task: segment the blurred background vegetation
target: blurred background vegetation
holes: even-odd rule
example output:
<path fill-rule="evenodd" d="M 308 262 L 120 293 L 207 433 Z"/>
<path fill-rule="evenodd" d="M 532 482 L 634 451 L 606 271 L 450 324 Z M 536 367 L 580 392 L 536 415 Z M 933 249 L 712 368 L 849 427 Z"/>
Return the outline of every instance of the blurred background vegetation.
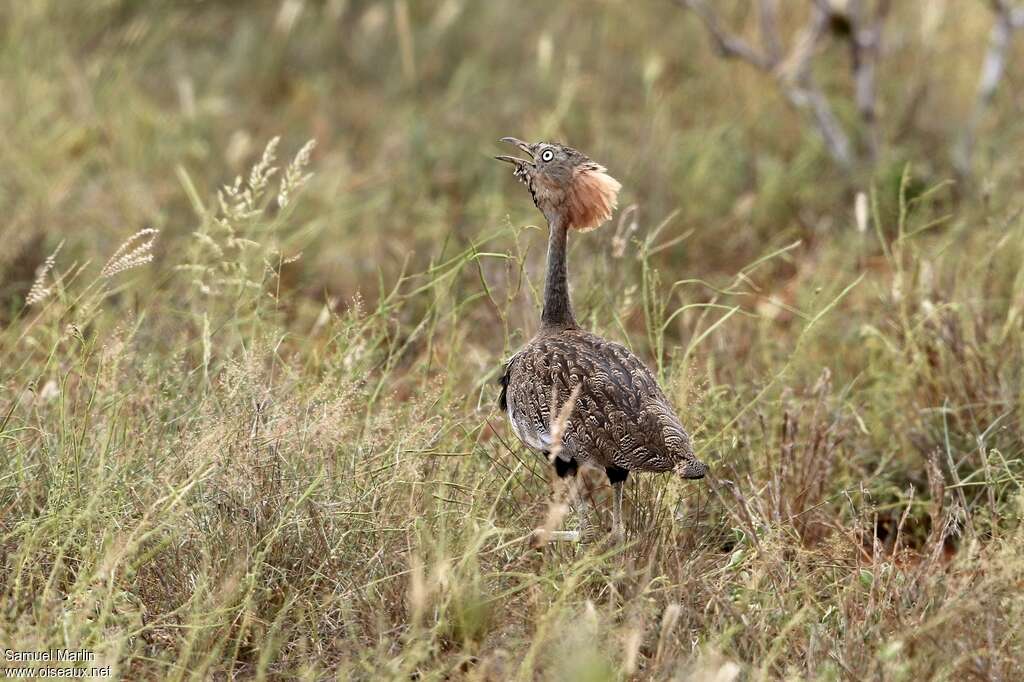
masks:
<path fill-rule="evenodd" d="M 392 274 L 410 252 L 422 266 L 446 239 L 466 243 L 503 221 L 534 221 L 532 207 L 508 200 L 508 176 L 490 162 L 497 134 L 566 140 L 612 167 L 625 185 L 624 203 L 638 203 L 644 224 L 656 224 L 675 210 L 674 232 L 693 231 L 686 243 L 661 255 L 678 272 L 731 272 L 770 245 L 841 230 L 852 223 L 851 189 L 867 190 L 874 179 L 891 205 L 904 165 L 913 163 L 915 182 L 927 186 L 952 178 L 951 148 L 970 117 L 993 15 L 982 2 L 899 3 L 887 26 L 878 100 L 884 149 L 874 176 L 839 177 L 812 128 L 786 105 L 769 77 L 745 65 L 716 58 L 696 17 L 667 1 L 639 11 L 621 2 L 523 4 L 452 2 L 179 2 L 16 3 L 5 9 L 3 62 L 5 143 L 3 185 L 5 266 L 22 274 L 4 277 L 3 302 L 8 316 L 48 247 L 65 238 L 73 255 L 107 251 L 143 225 L 164 229 L 163 250 L 195 229 L 195 218 L 175 170 L 182 166 L 205 192 L 243 172 L 271 137 L 282 134 L 287 149 L 317 138 L 317 174 L 300 218 L 323 226 L 301 267 L 307 296 L 319 303 L 324 291 L 345 301 L 383 269 Z M 979 182 L 1009 189 L 1020 179 L 1014 151 L 1021 143 L 1019 70 L 1011 64 L 981 136 Z M 819 78 L 843 122 L 855 123 L 845 51 L 838 42 L 818 59 Z M 753 31 L 752 9 L 745 3 L 727 3 L 723 15 L 738 30 Z M 791 33 L 801 26 L 805 3 L 783 3 Z"/>
<path fill-rule="evenodd" d="M 1021 530 L 1024 233 L 1020 213 L 1024 42 L 1008 29 L 1005 63 L 990 103 L 979 97 L 983 67 L 1004 3 L 948 0 L 891 3 L 878 53 L 875 156 L 855 100 L 846 15 L 855 2 L 831 2 L 832 18 L 811 56 L 812 74 L 857 153 L 850 166 L 838 165 L 811 120 L 786 99 L 778 75 L 717 54 L 706 26 L 685 2 L 402 0 L 253 1 L 38 0 L 0 5 L 0 436 L 7 461 L 0 473 L 1 641 L 26 649 L 91 647 L 124 678 L 212 676 L 400 679 L 687 679 L 795 679 L 1012 678 L 1021 672 Z M 530 555 L 520 540 L 545 512 L 546 470 L 514 442 L 494 404 L 499 366 L 535 329 L 546 237 L 526 193 L 492 157 L 502 135 L 567 142 L 604 164 L 624 186 L 617 218 L 575 242 L 570 261 L 576 306 L 585 326 L 628 344 L 657 369 L 716 476 L 705 487 L 643 476 L 629 491 L 630 543 L 624 550 L 554 548 Z M 728 32 L 760 46 L 758 2 L 712 3 Z M 777 8 L 780 41 L 797 46 L 814 2 L 784 2 Z M 280 169 L 258 188 L 260 159 Z M 278 199 L 290 163 L 294 191 Z M 310 159 L 294 157 L 313 138 Z"/>

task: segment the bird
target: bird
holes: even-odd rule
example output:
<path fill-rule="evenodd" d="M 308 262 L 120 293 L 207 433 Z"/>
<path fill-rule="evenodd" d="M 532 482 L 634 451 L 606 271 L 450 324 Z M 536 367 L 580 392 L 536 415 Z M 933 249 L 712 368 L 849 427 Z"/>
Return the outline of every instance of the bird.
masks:
<path fill-rule="evenodd" d="M 684 480 L 705 478 L 709 467 L 695 456 L 690 437 L 650 369 L 628 348 L 579 327 L 571 302 L 567 266 L 569 233 L 592 231 L 609 220 L 616 207 L 621 184 L 607 173 L 607 169 L 571 146 L 548 142 L 528 143 L 514 137 L 503 137 L 499 142 L 513 145 L 527 157 L 499 155 L 495 159 L 514 165 L 514 177 L 527 186 L 534 203 L 549 224 L 547 264 L 539 329 L 532 339 L 506 361 L 500 380 L 499 408 L 505 412 L 518 439 L 529 448 L 543 454 L 553 466 L 558 479 L 568 484 L 578 512 L 579 531 L 534 531 L 535 545 L 551 540 L 590 542 L 596 534 L 589 521 L 586 499 L 578 493 L 575 476 L 583 467 L 603 469 L 613 490 L 611 538 L 620 543 L 625 537 L 622 515 L 624 485 L 630 472 L 673 472 Z"/>

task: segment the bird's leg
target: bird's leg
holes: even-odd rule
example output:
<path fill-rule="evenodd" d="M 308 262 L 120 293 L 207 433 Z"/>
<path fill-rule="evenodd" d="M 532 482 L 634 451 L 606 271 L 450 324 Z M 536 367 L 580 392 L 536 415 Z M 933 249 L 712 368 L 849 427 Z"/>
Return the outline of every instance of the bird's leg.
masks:
<path fill-rule="evenodd" d="M 593 541 L 596 535 L 596 530 L 590 521 L 589 512 L 589 505 L 584 491 L 580 489 L 582 482 L 578 477 L 574 476 L 565 480 L 572 505 L 576 508 L 578 519 L 578 530 L 555 530 L 547 531 L 546 536 L 548 540 L 588 543 Z M 543 529 L 539 529 L 535 532 L 543 532 Z"/>
<path fill-rule="evenodd" d="M 586 542 L 592 539 L 594 534 L 589 521 L 587 501 L 579 489 L 579 482 L 576 475 L 578 466 L 575 460 L 565 461 L 555 457 L 554 463 L 560 482 L 568 487 L 567 491 L 572 504 L 576 507 L 579 521 L 579 529 L 571 531 L 563 530 L 554 530 L 550 527 L 560 522 L 562 517 L 550 514 L 544 527 L 535 529 L 531 544 L 536 547 L 543 545 L 549 540 L 579 542 Z M 558 505 L 557 499 L 553 504 Z"/>
<path fill-rule="evenodd" d="M 589 504 L 587 499 L 585 485 L 581 477 L 575 476 L 571 484 L 572 496 L 577 510 L 578 520 L 578 541 L 585 543 L 592 542 L 596 535 L 596 530 L 590 521 L 589 508 Z"/>
<path fill-rule="evenodd" d="M 624 481 L 619 481 L 612 483 L 613 495 L 612 522 L 611 535 L 614 542 L 621 543 L 625 538 L 625 533 L 622 521 L 622 505 L 624 490 Z"/>
<path fill-rule="evenodd" d="M 615 466 L 610 466 L 606 468 L 606 473 L 613 490 L 612 526 L 611 531 L 612 540 L 617 543 L 621 543 L 625 537 L 624 527 L 622 521 L 622 505 L 624 490 L 624 484 L 628 476 L 628 470 Z"/>
<path fill-rule="evenodd" d="M 582 482 L 576 475 L 566 479 L 565 482 L 568 487 L 569 497 L 577 512 L 578 520 L 578 530 L 551 530 L 547 535 L 549 540 L 588 543 L 594 540 L 596 532 L 590 521 L 589 514 L 589 505 L 584 491 L 580 489 Z"/>

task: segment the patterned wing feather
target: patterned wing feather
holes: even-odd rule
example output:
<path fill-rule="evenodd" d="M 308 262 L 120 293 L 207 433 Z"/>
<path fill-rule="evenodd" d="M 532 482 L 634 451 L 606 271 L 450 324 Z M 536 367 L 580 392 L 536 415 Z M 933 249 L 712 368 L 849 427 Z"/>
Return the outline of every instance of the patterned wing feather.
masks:
<path fill-rule="evenodd" d="M 568 329 L 538 336 L 511 359 L 502 378 L 503 388 L 500 401 L 520 439 L 535 449 L 544 450 L 550 446 L 550 417 L 552 409 L 557 411 L 578 385 L 580 391 L 564 434 L 562 456 L 598 466 L 616 466 L 630 470 L 667 471 L 690 461 L 702 467 L 694 458 L 690 439 L 649 369 L 625 347 L 579 329 Z"/>

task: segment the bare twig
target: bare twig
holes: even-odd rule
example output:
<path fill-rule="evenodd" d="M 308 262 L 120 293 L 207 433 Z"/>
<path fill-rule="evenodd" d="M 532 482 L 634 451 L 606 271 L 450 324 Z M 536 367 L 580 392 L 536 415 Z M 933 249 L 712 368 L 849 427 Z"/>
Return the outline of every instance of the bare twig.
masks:
<path fill-rule="evenodd" d="M 774 0 L 758 0 L 760 30 L 764 47 L 759 51 L 743 39 L 726 31 L 716 14 L 704 0 L 676 0 L 677 4 L 691 10 L 699 17 L 718 51 L 723 57 L 741 59 L 775 77 L 787 101 L 796 109 L 808 111 L 832 158 L 844 169 L 853 165 L 849 139 L 834 114 L 827 98 L 813 79 L 811 61 L 818 42 L 825 33 L 829 17 L 826 4 L 815 2 L 807 25 L 801 32 L 789 54 L 783 58 Z"/>
<path fill-rule="evenodd" d="M 849 24 L 849 32 L 839 34 L 850 43 L 851 65 L 855 86 L 855 101 L 865 129 L 868 161 L 874 162 L 878 148 L 876 93 L 876 72 L 879 59 L 883 28 L 891 6 L 891 0 L 876 0 L 872 12 L 865 11 L 863 0 L 850 0 L 844 16 L 827 0 L 811 0 L 807 23 L 798 34 L 788 52 L 784 53 L 777 18 L 777 0 L 756 0 L 761 46 L 755 46 L 724 28 L 723 23 L 705 0 L 674 0 L 676 4 L 690 10 L 699 17 L 719 54 L 726 58 L 740 59 L 775 77 L 783 96 L 795 109 L 805 112 L 822 139 L 831 158 L 843 169 L 848 170 L 854 165 L 854 154 L 849 135 L 842 127 L 827 96 L 813 77 L 813 59 L 822 41 L 830 35 L 831 24 L 838 22 Z"/>
<path fill-rule="evenodd" d="M 854 75 L 855 89 L 855 102 L 866 131 L 868 153 L 872 161 L 877 157 L 878 145 L 876 97 L 876 69 L 880 55 L 883 29 L 891 6 L 890 0 L 878 0 L 871 16 L 866 16 L 861 0 L 850 0 L 848 7 L 851 20 L 851 28 L 849 35 L 851 54 L 851 66 Z"/>
<path fill-rule="evenodd" d="M 781 57 L 782 51 L 777 22 L 777 0 L 761 0 L 758 4 L 758 13 L 761 35 L 766 55 L 772 63 L 777 63 Z"/>
<path fill-rule="evenodd" d="M 990 0 L 988 3 L 995 14 L 995 21 L 990 31 L 988 48 L 985 55 L 980 73 L 975 105 L 962 133 L 959 144 L 954 151 L 954 162 L 961 175 L 966 176 L 970 175 L 977 130 L 989 107 L 1005 71 L 1007 56 L 1015 31 L 1024 27 L 1024 7 L 1016 6 L 1006 0 Z"/>
<path fill-rule="evenodd" d="M 817 46 L 827 32 L 830 15 L 822 6 L 822 2 L 814 2 L 807 25 L 800 32 L 791 51 L 784 64 L 780 66 L 779 78 L 785 96 L 795 108 L 809 111 L 813 121 L 824 141 L 831 157 L 838 165 L 847 170 L 853 166 L 853 156 L 849 138 L 836 117 L 828 99 L 813 77 L 812 62 Z"/>
<path fill-rule="evenodd" d="M 761 54 L 746 41 L 735 35 L 728 33 L 723 27 L 717 16 L 703 0 L 675 0 L 676 4 L 692 11 L 700 18 L 720 55 L 727 58 L 739 58 L 763 70 L 770 69 L 773 65 L 765 55 Z"/>

